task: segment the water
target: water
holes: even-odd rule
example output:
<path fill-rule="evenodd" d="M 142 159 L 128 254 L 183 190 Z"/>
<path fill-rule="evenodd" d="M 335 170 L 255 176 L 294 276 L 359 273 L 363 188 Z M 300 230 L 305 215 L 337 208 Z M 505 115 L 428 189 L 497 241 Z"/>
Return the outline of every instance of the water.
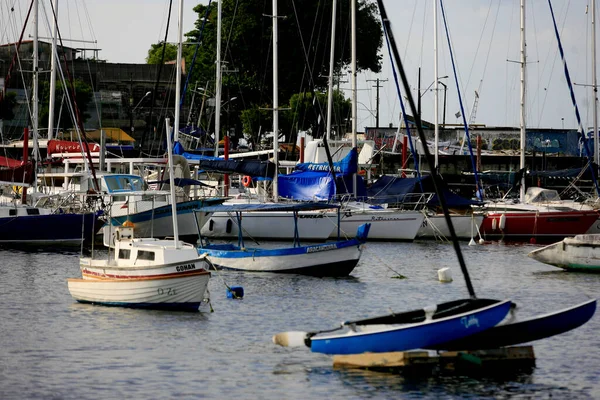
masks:
<path fill-rule="evenodd" d="M 412 376 L 356 370 L 333 369 L 331 357 L 310 352 L 307 348 L 282 348 L 271 343 L 271 335 L 288 330 L 317 330 L 332 327 L 344 320 L 385 314 L 392 310 L 401 311 L 468 296 L 451 244 L 427 242 L 409 243 L 369 243 L 358 267 L 349 278 L 338 279 L 228 272 L 214 273 L 209 286 L 214 312 L 190 313 L 135 310 L 79 304 L 70 297 L 66 282 L 67 277 L 79 277 L 78 252 L 54 253 L 39 251 L 0 250 L 0 398 L 88 399 L 229 398 L 291 399 L 440 398 L 538 398 L 585 399 L 600 398 L 600 318 L 597 314 L 588 323 L 573 331 L 534 343 L 537 367 L 531 372 L 492 377 Z M 465 243 L 462 248 L 478 297 L 513 299 L 519 305 L 521 316 L 531 316 L 578 304 L 600 294 L 600 275 L 564 272 L 526 257 L 535 246 L 507 246 L 495 244 L 469 247 Z M 244 300 L 227 299 L 225 284 L 244 286 Z M 437 282 L 437 269 L 451 266 L 455 280 L 447 285 Z M 400 273 L 407 279 L 395 279 Z"/>

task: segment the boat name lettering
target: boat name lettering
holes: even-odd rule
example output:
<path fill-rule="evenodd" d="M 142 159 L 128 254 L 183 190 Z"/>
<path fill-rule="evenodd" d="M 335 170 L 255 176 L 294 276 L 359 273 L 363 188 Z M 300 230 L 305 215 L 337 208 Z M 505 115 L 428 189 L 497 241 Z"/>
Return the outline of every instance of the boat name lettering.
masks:
<path fill-rule="evenodd" d="M 158 295 L 163 295 L 165 294 L 171 296 L 176 295 L 176 289 L 174 288 L 158 288 L 157 291 Z"/>
<path fill-rule="evenodd" d="M 181 272 L 196 269 L 195 264 L 183 264 L 185 265 L 180 265 L 176 267 L 176 271 L 179 272 Z"/>
<path fill-rule="evenodd" d="M 100 273 L 95 271 L 89 270 L 86 268 L 85 267 L 82 271 L 83 274 L 91 275 L 96 276 L 104 276 L 104 274 Z"/>
<path fill-rule="evenodd" d="M 477 317 L 473 316 L 468 316 L 470 317 L 462 317 L 461 320 L 460 319 L 462 325 L 466 328 L 468 328 L 472 326 L 476 326 L 478 327 L 480 326 Z"/>
<path fill-rule="evenodd" d="M 334 244 L 330 244 L 332 245 L 327 245 L 312 247 L 308 247 L 307 249 L 307 253 L 311 253 L 315 252 L 326 251 L 335 249 L 338 247 Z"/>
<path fill-rule="evenodd" d="M 404 217 L 388 217 L 376 216 L 372 216 L 371 219 L 373 221 L 399 221 L 407 219 Z"/>
<path fill-rule="evenodd" d="M 300 218 L 323 218 L 325 217 L 321 214 L 309 215 L 304 215 L 300 214 L 299 217 Z"/>

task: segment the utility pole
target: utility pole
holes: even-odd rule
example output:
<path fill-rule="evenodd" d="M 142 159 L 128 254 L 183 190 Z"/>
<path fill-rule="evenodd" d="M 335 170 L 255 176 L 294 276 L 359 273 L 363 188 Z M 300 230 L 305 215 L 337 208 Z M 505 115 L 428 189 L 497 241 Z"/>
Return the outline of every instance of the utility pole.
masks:
<path fill-rule="evenodd" d="M 380 128 L 379 127 L 379 105 L 380 103 L 379 88 L 381 88 L 380 82 L 387 82 L 388 80 L 389 79 L 381 80 L 378 78 L 376 79 L 367 79 L 367 82 L 376 82 L 376 83 L 373 87 L 377 88 L 376 89 L 376 129 Z"/>

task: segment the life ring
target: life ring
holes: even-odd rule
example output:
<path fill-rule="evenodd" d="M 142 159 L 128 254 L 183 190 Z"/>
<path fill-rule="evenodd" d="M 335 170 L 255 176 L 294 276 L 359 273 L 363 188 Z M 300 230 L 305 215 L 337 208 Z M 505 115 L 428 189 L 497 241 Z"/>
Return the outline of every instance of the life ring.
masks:
<path fill-rule="evenodd" d="M 252 179 L 250 176 L 247 175 L 242 178 L 242 183 L 244 186 L 245 187 L 249 187 L 251 185 Z"/>

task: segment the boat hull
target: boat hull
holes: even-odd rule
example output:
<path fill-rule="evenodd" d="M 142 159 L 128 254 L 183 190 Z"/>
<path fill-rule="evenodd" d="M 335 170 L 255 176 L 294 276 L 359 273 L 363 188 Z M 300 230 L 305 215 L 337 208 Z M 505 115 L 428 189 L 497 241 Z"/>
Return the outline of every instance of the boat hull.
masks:
<path fill-rule="evenodd" d="M 525 212 L 508 212 L 504 213 L 490 212 L 486 214 L 480 230 L 482 237 L 486 240 L 528 241 L 545 242 L 552 242 L 564 239 L 566 237 L 585 233 L 598 218 L 598 213 L 593 210 L 579 210 L 575 211 Z M 503 227 L 501 222 L 504 218 L 505 222 Z"/>
<path fill-rule="evenodd" d="M 280 240 L 294 240 L 294 232 L 293 213 L 284 211 L 262 212 L 247 212 L 243 214 L 243 232 L 244 236 L 257 239 Z M 300 212 L 298 216 L 298 234 L 303 240 L 314 241 L 327 240 L 337 223 L 337 213 L 309 212 Z M 237 238 L 239 230 L 234 213 L 231 217 L 227 212 L 215 212 L 202 227 L 201 232 L 202 236 L 214 238 Z"/>
<path fill-rule="evenodd" d="M 492 328 L 464 339 L 440 344 L 430 348 L 438 350 L 468 350 L 489 349 L 525 343 L 549 337 L 569 331 L 583 325 L 592 318 L 596 309 L 596 300 L 594 299 L 570 308 L 520 321 L 509 323 L 502 323 Z"/>
<path fill-rule="evenodd" d="M 290 248 L 276 249 L 242 248 L 230 245 L 217 245 L 199 248 L 199 253 L 205 253 L 216 268 L 244 271 L 267 272 L 298 274 L 323 277 L 328 276 L 336 277 L 349 275 L 359 262 L 364 243 L 355 238 L 351 240 Z"/>
<path fill-rule="evenodd" d="M 72 246 L 79 245 L 83 242 L 87 243 L 91 243 L 95 235 L 101 228 L 103 224 L 94 213 L 79 214 L 67 213 L 60 214 L 34 215 L 0 218 L 0 244 L 31 245 L 57 245 Z"/>
<path fill-rule="evenodd" d="M 452 214 L 451 218 L 457 239 L 471 239 L 478 236 L 478 231 L 484 218 L 484 215 L 462 215 Z M 441 237 L 449 238 L 451 237 L 449 229 L 445 219 L 444 215 L 435 215 L 425 217 L 421 226 L 418 231 L 416 238 L 419 239 L 435 239 Z"/>
<path fill-rule="evenodd" d="M 432 347 L 440 343 L 465 337 L 484 331 L 496 325 L 503 320 L 509 311 L 512 303 L 507 300 L 464 312 L 437 319 L 431 319 L 423 322 L 394 325 L 388 324 L 368 325 L 368 329 L 354 332 L 345 332 L 341 334 L 318 336 L 313 336 L 310 340 L 310 347 L 313 352 L 329 354 L 358 354 L 366 352 L 393 352 Z"/>
<path fill-rule="evenodd" d="M 410 241 L 414 240 L 424 220 L 424 215 L 420 212 L 393 210 L 351 211 L 347 210 L 343 212 L 340 224 L 341 231 L 346 233 L 355 232 L 359 226 L 366 223 L 370 223 L 369 240 Z M 331 233 L 331 238 L 337 237 L 337 229 Z"/>
<path fill-rule="evenodd" d="M 566 238 L 561 241 L 530 252 L 528 256 L 538 261 L 568 270 L 600 273 L 600 234 L 577 235 L 572 238 Z"/>
<path fill-rule="evenodd" d="M 117 280 L 68 279 L 68 288 L 71 294 L 78 302 L 132 308 L 192 311 L 197 311 L 203 301 L 210 275 L 207 271 L 196 271 L 179 276 Z"/>

